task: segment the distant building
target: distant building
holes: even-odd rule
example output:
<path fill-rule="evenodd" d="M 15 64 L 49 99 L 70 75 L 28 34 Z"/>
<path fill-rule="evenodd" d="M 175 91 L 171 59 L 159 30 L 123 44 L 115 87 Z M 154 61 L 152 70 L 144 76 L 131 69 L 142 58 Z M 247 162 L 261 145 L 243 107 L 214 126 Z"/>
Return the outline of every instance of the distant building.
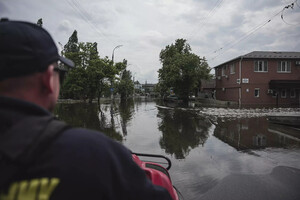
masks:
<path fill-rule="evenodd" d="M 142 84 L 142 87 L 145 92 L 145 93 L 149 93 L 153 92 L 156 85 L 157 84 L 144 83 L 146 84 Z"/>
<path fill-rule="evenodd" d="M 134 83 L 134 89 L 137 90 L 142 91 L 142 84 L 141 84 L 137 81 L 135 82 Z"/>
<path fill-rule="evenodd" d="M 300 52 L 279 52 L 255 51 L 235 58 L 215 67 L 216 83 L 216 99 L 221 100 L 238 102 L 240 106 L 273 106 L 277 105 L 282 106 L 299 105 L 300 97 Z"/>
<path fill-rule="evenodd" d="M 204 93 L 205 96 L 203 97 L 211 98 L 215 98 L 214 96 L 215 86 L 216 88 L 216 83 L 215 79 L 212 79 L 208 80 L 201 80 L 201 86 L 200 93 L 197 94 L 201 97 L 202 97 Z"/>
<path fill-rule="evenodd" d="M 156 85 L 156 84 L 147 83 L 147 82 L 144 84 L 142 84 L 142 91 L 143 91 L 145 95 L 155 96 L 156 95 L 154 89 Z"/>

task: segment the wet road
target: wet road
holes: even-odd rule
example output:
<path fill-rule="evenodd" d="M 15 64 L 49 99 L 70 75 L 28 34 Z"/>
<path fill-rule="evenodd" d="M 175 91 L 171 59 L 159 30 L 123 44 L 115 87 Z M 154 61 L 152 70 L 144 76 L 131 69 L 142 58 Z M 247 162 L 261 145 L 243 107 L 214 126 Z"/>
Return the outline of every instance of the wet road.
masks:
<path fill-rule="evenodd" d="M 288 166 L 300 169 L 300 139 L 298 134 L 269 123 L 265 115 L 271 112 L 283 112 L 300 113 L 299 109 L 248 110 L 205 108 L 175 108 L 155 102 L 137 102 L 129 101 L 124 104 L 117 103 L 109 104 L 102 104 L 100 108 L 95 104 L 59 104 L 55 112 L 59 118 L 75 126 L 90 128 L 101 131 L 110 137 L 122 143 L 134 152 L 160 154 L 168 156 L 172 161 L 170 172 L 173 182 L 187 200 L 205 198 L 208 192 L 220 185 L 225 177 L 232 175 L 263 175 L 271 173 L 276 166 Z"/>

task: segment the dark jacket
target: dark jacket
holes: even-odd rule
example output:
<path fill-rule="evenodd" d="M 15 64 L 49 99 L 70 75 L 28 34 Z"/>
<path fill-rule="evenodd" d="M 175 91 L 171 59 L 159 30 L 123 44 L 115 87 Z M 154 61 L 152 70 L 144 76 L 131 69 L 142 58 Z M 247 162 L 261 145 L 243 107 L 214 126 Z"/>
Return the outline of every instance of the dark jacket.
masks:
<path fill-rule="evenodd" d="M 56 200 L 60 199 L 65 200 L 70 199 L 74 200 L 79 199 L 105 199 L 109 200 L 114 199 L 118 200 L 121 199 L 171 199 L 167 191 L 161 187 L 155 186 L 146 178 L 145 174 L 132 160 L 130 151 L 120 144 L 112 140 L 101 133 L 85 129 L 75 128 L 70 128 L 62 123 L 55 127 L 62 133 L 53 137 L 46 131 L 51 129 L 51 123 L 55 120 L 51 113 L 34 104 L 15 99 L 0 96 L 0 178 L 0 199 L 7 199 L 11 195 L 16 195 L 18 200 L 26 196 L 29 199 L 47 199 Z M 48 138 L 47 134 L 51 136 Z"/>

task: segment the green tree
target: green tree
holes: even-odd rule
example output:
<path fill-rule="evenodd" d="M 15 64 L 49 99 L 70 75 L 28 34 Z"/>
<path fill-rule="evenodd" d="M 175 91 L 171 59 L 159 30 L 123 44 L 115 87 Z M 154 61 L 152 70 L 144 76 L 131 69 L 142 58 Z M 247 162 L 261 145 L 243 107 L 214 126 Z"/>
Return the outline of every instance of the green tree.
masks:
<path fill-rule="evenodd" d="M 195 96 L 198 96 L 198 90 L 201 88 L 202 84 L 201 80 L 208 80 L 213 78 L 213 76 L 214 75 L 210 74 L 211 69 L 206 61 L 206 59 L 204 56 L 203 58 L 200 63 L 200 64 L 196 69 L 196 74 L 195 72 L 196 80 L 196 87 L 194 88 L 194 92 Z"/>
<path fill-rule="evenodd" d="M 67 43 L 64 47 L 63 53 L 64 51 L 64 56 L 70 59 L 74 62 L 77 67 L 81 66 L 80 48 L 79 45 L 78 41 L 77 32 L 75 29 L 74 31 L 70 37 Z"/>
<path fill-rule="evenodd" d="M 126 99 L 130 96 L 129 95 L 133 94 L 134 86 L 132 79 L 132 76 L 130 71 L 125 69 L 126 70 L 123 70 L 121 74 L 120 81 L 118 84 L 118 91 L 121 96 L 121 101 Z"/>
<path fill-rule="evenodd" d="M 160 61 L 162 64 L 162 68 L 158 70 L 159 76 L 159 89 L 161 94 L 165 94 L 171 88 L 174 90 L 175 94 L 185 101 L 187 101 L 189 96 L 199 85 L 201 79 L 203 78 L 207 79 L 209 76 L 210 69 L 208 65 L 204 59 L 193 53 L 191 53 L 191 48 L 185 39 L 176 39 L 175 44 L 167 45 L 160 53 Z"/>
<path fill-rule="evenodd" d="M 70 70 L 63 84 L 61 92 L 61 96 L 64 98 L 79 99 L 86 100 L 87 98 L 87 83 L 88 81 L 87 72 L 84 68 L 80 67 L 77 67 L 77 68 Z"/>
<path fill-rule="evenodd" d="M 37 25 L 41 27 L 43 26 L 43 22 L 41 17 L 37 22 Z"/>
<path fill-rule="evenodd" d="M 130 94 L 132 93 L 133 84 L 131 80 L 131 73 L 126 70 L 127 64 L 127 60 L 124 59 L 123 62 L 116 63 L 114 64 L 108 57 L 100 58 L 97 48 L 97 44 L 95 41 L 94 43 L 88 42 L 86 43 L 82 42 L 78 42 L 77 31 L 75 30 L 64 47 L 63 54 L 68 58 L 75 62 L 76 68 L 72 70 L 68 73 L 64 83 L 62 87 L 61 93 L 61 97 L 66 98 L 89 100 L 90 102 L 97 97 L 99 104 L 100 102 L 100 97 L 110 89 L 118 86 L 123 88 L 122 94 L 121 96 L 126 98 Z M 118 85 L 116 81 L 119 83 Z"/>

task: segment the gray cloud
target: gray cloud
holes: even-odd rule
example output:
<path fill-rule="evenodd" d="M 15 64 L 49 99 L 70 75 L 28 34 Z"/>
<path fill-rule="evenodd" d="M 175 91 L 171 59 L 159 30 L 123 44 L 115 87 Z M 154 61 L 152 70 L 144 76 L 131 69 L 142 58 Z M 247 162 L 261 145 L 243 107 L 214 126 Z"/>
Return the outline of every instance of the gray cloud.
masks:
<path fill-rule="evenodd" d="M 299 35 L 300 31 L 300 24 L 296 26 L 300 17 L 300 8 L 296 6 L 284 12 L 284 18 L 286 22 L 295 25 L 289 25 L 282 21 L 279 14 L 263 27 L 257 30 L 247 38 L 232 46 L 236 42 L 264 23 L 292 1 L 284 0 L 279 1 L 269 0 L 244 1 L 208 0 L 149 0 L 145 1 L 129 0 L 91 0 L 87 1 L 63 0 L 41 1 L 33 0 L 22 1 L 18 0 L 0 1 L 0 17 L 8 17 L 12 19 L 31 21 L 35 23 L 39 18 L 43 18 L 44 26 L 54 38 L 58 42 L 65 44 L 75 28 L 78 32 L 79 40 L 83 42 L 97 42 L 99 52 L 101 57 L 107 56 L 111 57 L 113 48 L 120 44 L 125 45 L 114 53 L 117 62 L 126 59 L 132 64 L 129 68 L 134 72 L 136 77 L 144 81 L 157 82 L 157 71 L 161 65 L 159 61 L 159 53 L 165 46 L 175 42 L 179 38 L 185 38 L 191 46 L 194 53 L 208 58 L 208 62 L 211 67 L 243 54 L 256 50 L 300 51 Z M 222 49 L 214 53 L 214 50 Z"/>
<path fill-rule="evenodd" d="M 72 30 L 72 26 L 70 22 L 71 21 L 66 20 L 62 20 L 59 25 L 58 28 L 59 31 L 68 32 L 70 32 Z"/>
<path fill-rule="evenodd" d="M 0 4 L 0 13 L 8 12 L 6 7 L 1 1 Z"/>

